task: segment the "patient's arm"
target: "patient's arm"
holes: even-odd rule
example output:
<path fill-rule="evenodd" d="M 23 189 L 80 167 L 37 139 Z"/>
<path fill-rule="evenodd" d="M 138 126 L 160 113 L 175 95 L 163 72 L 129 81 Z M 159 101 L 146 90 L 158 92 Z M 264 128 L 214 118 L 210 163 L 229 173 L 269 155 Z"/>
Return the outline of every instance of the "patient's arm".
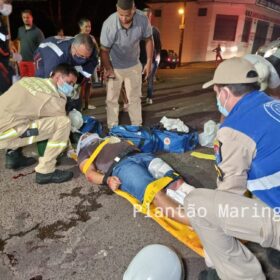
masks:
<path fill-rule="evenodd" d="M 103 180 L 105 175 L 99 172 L 98 172 L 93 164 L 91 164 L 87 171 L 85 175 L 88 181 L 94 184 L 99 185 L 103 184 Z M 109 176 L 107 180 L 107 185 L 114 191 L 118 189 L 121 183 L 118 177 L 114 176 Z M 81 171 L 83 170 L 83 166 L 84 166 L 88 159 L 86 159 L 80 163 L 79 167 Z"/>
<path fill-rule="evenodd" d="M 178 203 L 174 200 L 167 196 L 164 192 L 165 191 L 159 191 L 156 195 L 153 201 L 153 203 L 157 208 L 161 209 L 164 215 L 170 218 L 186 225 L 189 225 L 189 220 L 186 214 L 185 214 L 183 206 Z"/>
<path fill-rule="evenodd" d="M 153 204 L 157 207 L 161 209 L 164 214 L 168 217 L 177 221 L 184 224 L 189 225 L 189 220 L 184 210 L 183 203 L 184 205 L 184 198 L 195 188 L 187 183 L 182 179 L 180 179 L 173 182 L 169 185 L 167 189 L 158 192 L 153 200 Z"/>

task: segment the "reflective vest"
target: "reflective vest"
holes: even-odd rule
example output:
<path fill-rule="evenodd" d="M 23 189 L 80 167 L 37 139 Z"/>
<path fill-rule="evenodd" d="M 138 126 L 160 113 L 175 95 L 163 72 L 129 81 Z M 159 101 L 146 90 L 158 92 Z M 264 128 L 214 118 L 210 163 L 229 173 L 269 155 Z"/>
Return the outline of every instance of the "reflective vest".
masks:
<path fill-rule="evenodd" d="M 255 156 L 252 160 L 250 168 L 248 171 L 247 187 L 253 194 L 272 208 L 280 207 L 280 101 L 274 100 L 263 92 L 255 91 L 244 96 L 234 107 L 227 118 L 225 120 L 221 127 L 227 127 L 240 132 L 248 136 L 256 144 L 256 151 Z"/>

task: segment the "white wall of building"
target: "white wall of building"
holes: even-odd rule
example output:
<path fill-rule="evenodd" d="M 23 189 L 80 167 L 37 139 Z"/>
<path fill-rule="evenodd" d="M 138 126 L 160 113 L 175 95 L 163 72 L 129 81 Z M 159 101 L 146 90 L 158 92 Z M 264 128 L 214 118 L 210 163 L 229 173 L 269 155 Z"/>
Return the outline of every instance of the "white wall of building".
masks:
<path fill-rule="evenodd" d="M 183 7 L 183 3 L 159 3 L 155 4 L 149 4 L 153 9 L 157 9 L 161 10 L 161 17 L 152 17 L 152 24 L 158 27 L 161 33 L 162 49 L 173 49 L 178 55 L 179 51 L 180 33 L 179 26 L 181 21 L 181 17 L 178 13 L 179 8 Z"/>
<path fill-rule="evenodd" d="M 208 2 L 204 1 L 196 2 L 187 2 L 185 13 L 185 23 L 184 38 L 182 56 L 182 62 L 203 61 L 215 60 L 215 53 L 211 51 L 220 43 L 224 51 L 222 55 L 225 59 L 234 56 L 240 56 L 251 52 L 255 36 L 256 28 L 258 20 L 270 22 L 266 41 L 270 41 L 274 23 L 280 24 L 280 13 L 261 7 L 254 5 L 254 0 L 250 0 L 245 4 L 240 4 L 235 1 L 234 5 L 230 1 L 218 2 Z M 157 9 L 161 10 L 161 17 L 153 17 L 152 23 L 159 28 L 161 35 L 162 45 L 164 49 L 172 49 L 179 54 L 180 32 L 179 26 L 181 21 L 181 17 L 177 11 L 185 5 L 181 2 L 176 3 L 150 3 L 149 5 L 153 10 Z M 213 41 L 216 16 L 217 14 L 228 15 L 238 15 L 238 20 L 235 41 Z M 249 40 L 247 43 L 241 42 L 245 18 L 248 16 L 248 11 L 253 20 L 250 33 Z M 198 16 L 198 12 L 199 8 L 207 8 L 207 16 Z M 244 3 L 246 1 L 239 1 Z"/>

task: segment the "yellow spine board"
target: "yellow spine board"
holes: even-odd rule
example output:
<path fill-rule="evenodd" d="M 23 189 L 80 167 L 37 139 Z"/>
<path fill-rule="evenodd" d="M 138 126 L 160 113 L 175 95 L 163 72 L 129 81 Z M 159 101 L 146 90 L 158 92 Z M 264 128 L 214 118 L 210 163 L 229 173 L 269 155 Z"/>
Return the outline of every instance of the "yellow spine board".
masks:
<path fill-rule="evenodd" d="M 147 215 L 157 222 L 161 226 L 168 232 L 181 242 L 201 256 L 204 257 L 204 253 L 203 248 L 200 242 L 199 238 L 192 228 L 178 222 L 167 217 L 162 215 L 158 215 L 157 208 L 151 203 L 153 200 L 157 192 L 161 190 L 171 182 L 172 182 L 173 178 L 169 177 L 163 177 L 149 184 L 145 192 L 144 199 L 142 204 L 135 198 L 129 194 L 125 192 L 120 190 L 116 190 L 115 193 L 124 198 L 128 200 L 137 210 L 145 215 Z"/>
<path fill-rule="evenodd" d="M 161 190 L 174 180 L 173 178 L 169 177 L 164 177 L 154 181 L 148 185 L 144 195 L 143 203 L 142 204 L 135 198 L 126 192 L 120 190 L 116 190 L 115 193 L 129 201 L 138 211 L 150 217 L 158 223 L 163 228 L 177 239 L 201 256 L 204 257 L 204 253 L 203 248 L 197 235 L 192 228 L 178 222 L 167 217 L 162 215 L 158 216 L 156 207 L 152 203 L 152 202 L 157 192 Z M 111 140 L 107 139 L 102 142 L 92 154 L 84 166 L 83 173 L 85 174 L 92 163 L 104 147 Z M 71 158 L 74 158 L 73 154 Z"/>

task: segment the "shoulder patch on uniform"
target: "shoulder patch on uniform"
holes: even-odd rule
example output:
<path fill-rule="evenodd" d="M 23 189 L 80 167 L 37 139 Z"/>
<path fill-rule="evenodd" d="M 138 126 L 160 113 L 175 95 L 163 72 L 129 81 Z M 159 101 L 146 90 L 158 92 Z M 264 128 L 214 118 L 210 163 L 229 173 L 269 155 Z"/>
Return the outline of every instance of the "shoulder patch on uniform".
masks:
<path fill-rule="evenodd" d="M 222 156 L 221 149 L 222 143 L 220 141 L 216 140 L 214 142 L 214 150 L 216 161 L 215 167 L 217 174 L 218 179 L 221 181 L 223 181 L 224 174 L 220 167 L 218 166 L 222 161 Z"/>
<path fill-rule="evenodd" d="M 271 117 L 278 122 L 280 122 L 280 101 L 278 100 L 273 100 L 273 101 L 266 103 L 263 105 L 265 110 L 268 114 Z"/>
<path fill-rule="evenodd" d="M 220 141 L 216 140 L 214 142 L 214 152 L 216 160 L 216 163 L 219 164 L 222 160 L 222 156 L 221 149 L 222 143 Z"/>

